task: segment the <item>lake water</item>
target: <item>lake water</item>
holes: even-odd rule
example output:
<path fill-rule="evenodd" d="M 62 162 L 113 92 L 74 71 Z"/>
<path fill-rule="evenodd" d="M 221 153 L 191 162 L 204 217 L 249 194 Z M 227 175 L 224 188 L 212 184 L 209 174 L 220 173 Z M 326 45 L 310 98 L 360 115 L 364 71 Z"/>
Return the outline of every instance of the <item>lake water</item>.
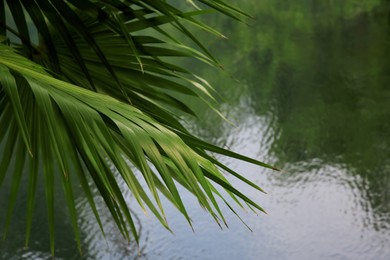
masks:
<path fill-rule="evenodd" d="M 208 214 L 204 212 L 190 195 L 184 192 L 184 196 L 194 223 L 195 233 L 178 212 L 167 204 L 167 217 L 174 234 L 161 227 L 157 220 L 140 212 L 130 194 L 126 195 L 137 218 L 141 236 L 139 252 L 134 243 L 125 243 L 108 217 L 102 216 L 107 232 L 106 241 L 101 235 L 92 215 L 85 206 L 87 202 L 81 197 L 77 200 L 80 213 L 84 254 L 79 256 L 70 225 L 62 203 L 57 204 L 56 241 L 56 259 L 355 259 L 390 259 L 390 11 L 390 3 L 385 1 L 322 1 L 321 5 L 313 1 L 254 1 L 239 2 L 244 10 L 250 10 L 254 17 L 246 26 L 222 17 L 209 17 L 208 23 L 222 30 L 229 37 L 229 41 L 208 37 L 203 40 L 233 77 L 193 62 L 187 65 L 211 81 L 223 98 L 221 110 L 235 125 L 227 123 L 214 114 L 198 108 L 201 120 L 184 119 L 194 132 L 205 139 L 238 152 L 278 166 L 282 171 L 276 172 L 226 158 L 220 159 L 266 190 L 267 194 L 258 193 L 239 183 L 234 184 L 266 209 L 269 214 L 241 212 L 241 216 L 253 231 L 249 231 L 229 210 L 224 209 L 230 228 L 221 230 Z M 0 259 L 50 259 L 44 202 L 44 192 L 40 190 L 37 196 L 42 202 L 37 210 L 30 249 L 24 249 L 25 200 L 22 195 L 17 206 L 12 231 L 5 242 L 0 242 Z M 3 209 L 6 204 L 0 197 L 0 205 Z"/>

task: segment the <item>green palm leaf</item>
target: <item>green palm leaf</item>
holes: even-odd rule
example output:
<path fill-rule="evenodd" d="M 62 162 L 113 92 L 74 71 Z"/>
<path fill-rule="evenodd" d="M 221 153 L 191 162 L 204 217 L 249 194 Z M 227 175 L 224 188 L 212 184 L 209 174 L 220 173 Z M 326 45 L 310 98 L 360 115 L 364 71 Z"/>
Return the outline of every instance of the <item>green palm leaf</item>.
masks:
<path fill-rule="evenodd" d="M 206 81 L 179 66 L 169 62 L 169 57 L 188 57 L 198 59 L 212 65 L 219 65 L 207 50 L 185 26 L 186 22 L 216 34 L 215 30 L 195 19 L 202 11 L 184 12 L 164 1 L 87 1 L 32 1 L 6 1 L 16 22 L 16 29 L 6 23 L 5 19 L 0 20 L 0 32 L 12 32 L 20 41 L 0 43 L 0 144 L 4 147 L 0 159 L 0 185 L 11 169 L 10 162 L 13 156 L 18 162 L 11 177 L 13 181 L 5 224 L 5 236 L 9 228 L 14 205 L 24 167 L 28 167 L 28 188 L 26 246 L 29 242 L 38 174 L 43 174 L 52 254 L 54 250 L 54 187 L 54 180 L 59 174 L 77 242 L 81 251 L 77 211 L 74 203 L 72 180 L 77 179 L 81 186 L 103 233 L 103 229 L 91 190 L 96 187 L 123 236 L 129 239 L 131 234 L 138 242 L 138 236 L 132 215 L 118 185 L 118 177 L 123 181 L 145 211 L 150 210 L 165 227 L 169 229 L 160 196 L 165 196 L 183 215 L 191 226 L 191 220 L 177 187 L 181 185 L 194 194 L 203 208 L 207 209 L 217 222 L 225 222 L 217 197 L 227 203 L 220 192 L 222 188 L 242 207 L 242 202 L 263 212 L 263 209 L 230 184 L 219 169 L 226 171 L 260 191 L 259 187 L 221 163 L 207 152 L 217 153 L 271 168 L 266 164 L 210 144 L 192 135 L 179 123 L 177 111 L 194 114 L 180 97 L 185 95 L 202 101 L 217 112 L 213 89 Z M 243 13 L 221 1 L 199 1 L 232 17 L 239 18 Z M 174 29 L 194 42 L 195 47 L 184 45 L 171 32 Z M 39 43 L 33 43 L 31 30 L 26 29 L 26 25 L 38 31 Z M 142 175 L 141 180 L 135 175 L 134 166 Z M 5 1 L 0 1 L 1 10 L 5 10 Z"/>

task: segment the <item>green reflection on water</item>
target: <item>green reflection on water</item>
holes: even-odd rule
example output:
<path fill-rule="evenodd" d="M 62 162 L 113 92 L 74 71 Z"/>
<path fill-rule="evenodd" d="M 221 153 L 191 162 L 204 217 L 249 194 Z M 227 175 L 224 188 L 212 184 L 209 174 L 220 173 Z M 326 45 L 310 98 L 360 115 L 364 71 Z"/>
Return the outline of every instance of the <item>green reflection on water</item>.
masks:
<path fill-rule="evenodd" d="M 211 44 L 212 51 L 217 53 L 228 71 L 232 71 L 236 78 L 247 86 L 247 93 L 240 94 L 234 84 L 229 83 L 229 78 L 220 78 L 213 83 L 230 97 L 228 101 L 234 106 L 243 95 L 251 96 L 251 106 L 259 116 L 269 116 L 271 111 L 271 127 L 276 137 L 271 145 L 270 153 L 276 158 L 275 163 L 291 174 L 298 174 L 314 166 L 309 162 L 316 160 L 318 169 L 324 165 L 340 165 L 351 174 L 361 176 L 367 185 L 367 199 L 380 218 L 390 223 L 390 86 L 390 9 L 388 1 L 298 1 L 252 1 L 246 4 L 255 15 L 255 19 L 249 27 L 238 25 L 231 21 L 224 21 L 223 26 L 233 38 L 228 43 L 218 40 Z M 302 163 L 300 168 L 289 168 L 295 163 Z M 215 128 L 215 120 L 211 119 Z"/>

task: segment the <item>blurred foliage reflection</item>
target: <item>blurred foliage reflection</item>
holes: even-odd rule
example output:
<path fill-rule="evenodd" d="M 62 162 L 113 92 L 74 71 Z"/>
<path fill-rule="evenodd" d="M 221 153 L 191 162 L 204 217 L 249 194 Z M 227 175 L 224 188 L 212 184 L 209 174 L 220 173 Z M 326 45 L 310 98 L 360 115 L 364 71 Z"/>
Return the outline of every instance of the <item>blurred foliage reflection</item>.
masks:
<path fill-rule="evenodd" d="M 247 86 L 247 93 L 243 94 L 236 90 L 229 77 L 215 79 L 214 85 L 231 97 L 228 101 L 234 106 L 244 94 L 251 98 L 250 105 L 258 116 L 271 116 L 271 128 L 276 136 L 269 151 L 276 159 L 277 164 L 293 175 L 308 170 L 304 167 L 318 168 L 327 165 L 339 165 L 351 174 L 360 176 L 367 185 L 365 194 L 376 216 L 390 223 L 390 87 L 390 1 L 322 1 L 320 5 L 317 1 L 252 1 L 243 7 L 255 14 L 254 20 L 250 20 L 248 25 L 236 25 L 227 19 L 222 22 L 225 29 L 233 37 L 228 41 L 216 40 L 210 43 L 212 51 L 218 54 L 227 71 L 231 72 L 241 83 Z M 288 168 L 295 163 L 302 163 L 303 167 L 292 169 Z M 204 74 L 214 73 L 205 69 Z M 214 19 L 210 23 L 221 23 Z M 217 127 L 213 118 L 213 127 Z"/>

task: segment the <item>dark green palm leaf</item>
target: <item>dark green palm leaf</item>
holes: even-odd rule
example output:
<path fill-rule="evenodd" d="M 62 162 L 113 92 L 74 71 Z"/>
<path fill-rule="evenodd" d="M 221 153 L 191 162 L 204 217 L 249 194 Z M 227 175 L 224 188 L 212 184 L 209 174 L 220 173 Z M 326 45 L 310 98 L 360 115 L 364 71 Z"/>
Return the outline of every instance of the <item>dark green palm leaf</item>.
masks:
<path fill-rule="evenodd" d="M 200 10 L 185 12 L 161 0 L 125 1 L 80 1 L 15 0 L 7 2 L 13 17 L 16 21 L 16 29 L 7 24 L 7 20 L 0 18 L 0 32 L 5 36 L 7 31 L 13 33 L 20 41 L 0 43 L 0 143 L 4 151 L 0 156 L 0 185 L 7 174 L 12 174 L 12 185 L 6 217 L 5 232 L 9 229 L 14 205 L 24 167 L 28 167 L 28 188 L 26 246 L 30 237 L 38 176 L 42 174 L 45 191 L 52 252 L 54 252 L 54 206 L 56 199 L 54 195 L 54 184 L 58 174 L 62 185 L 77 243 L 81 247 L 77 213 L 74 200 L 72 180 L 77 179 L 82 188 L 100 227 L 104 231 L 91 190 L 96 187 L 123 236 L 128 239 L 132 236 L 138 241 L 138 236 L 132 215 L 120 189 L 118 178 L 125 183 L 142 209 L 151 211 L 164 226 L 169 229 L 160 196 L 165 196 L 183 215 L 191 226 L 191 220 L 177 187 L 178 183 L 195 195 L 203 209 L 207 209 L 216 221 L 226 223 L 218 202 L 218 197 L 227 203 L 220 191 L 225 190 L 240 207 L 244 204 L 262 211 L 263 209 L 230 184 L 219 169 L 226 171 L 261 192 L 259 187 L 212 157 L 209 152 L 216 153 L 246 161 L 270 168 L 274 168 L 266 164 L 205 142 L 190 134 L 180 123 L 178 111 L 194 115 L 181 96 L 187 96 L 203 102 L 218 113 L 216 101 L 213 96 L 214 90 L 206 81 L 187 70 L 171 62 L 171 57 L 188 57 L 200 60 L 218 67 L 217 61 L 187 28 L 187 24 L 221 36 L 217 31 L 194 18 L 209 11 Z M 238 19 L 245 13 L 219 0 L 198 1 L 203 5 Z M 194 47 L 182 44 L 177 34 L 187 37 L 194 42 Z M 33 43 L 31 28 L 38 30 L 39 43 Z M 17 158 L 15 167 L 10 165 L 12 157 Z M 0 16 L 5 6 L 1 0 Z M 134 166 L 142 175 L 136 176 Z M 232 206 L 227 206 L 236 214 Z"/>

